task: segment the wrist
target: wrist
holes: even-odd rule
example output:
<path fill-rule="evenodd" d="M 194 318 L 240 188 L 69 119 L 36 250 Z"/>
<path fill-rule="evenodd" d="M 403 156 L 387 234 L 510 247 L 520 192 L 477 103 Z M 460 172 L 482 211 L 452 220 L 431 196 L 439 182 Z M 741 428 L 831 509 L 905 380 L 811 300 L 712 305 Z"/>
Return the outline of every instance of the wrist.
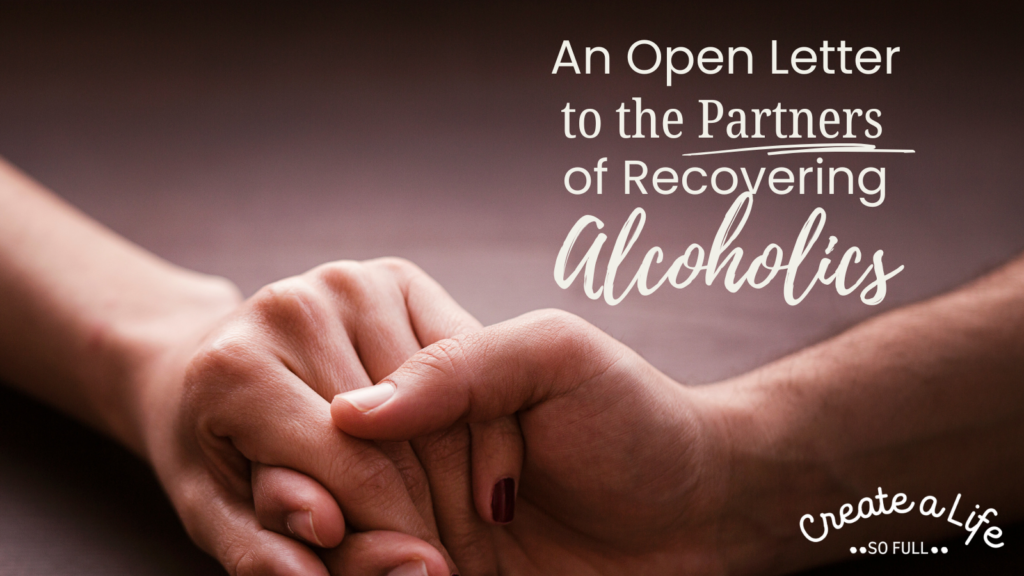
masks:
<path fill-rule="evenodd" d="M 807 566 L 793 551 L 800 545 L 799 521 L 826 483 L 813 456 L 796 443 L 790 430 L 791 416 L 801 410 L 793 405 L 800 397 L 785 392 L 794 388 L 793 381 L 781 381 L 778 376 L 789 372 L 766 368 L 718 383 L 694 388 L 711 436 L 718 445 L 721 461 L 716 463 L 722 470 L 722 509 L 718 510 L 721 563 L 727 574 L 769 574 L 789 572 Z"/>
<path fill-rule="evenodd" d="M 830 454 L 821 434 L 807 434 L 808 418 L 820 418 L 801 393 L 801 384 L 795 381 L 796 365 L 775 365 L 702 389 L 706 413 L 720 445 L 724 460 L 721 467 L 726 468 L 720 530 L 723 537 L 723 563 L 728 573 L 739 574 L 762 573 L 785 573 L 819 564 L 831 558 L 835 552 L 822 545 L 809 547 L 798 528 L 801 516 L 835 500 L 842 487 L 835 479 L 825 455 Z"/>
<path fill-rule="evenodd" d="M 160 281 L 158 290 L 147 294 L 148 298 L 144 306 L 125 307 L 97 332 L 97 352 L 85 378 L 99 380 L 99 384 L 87 387 L 98 392 L 93 399 L 93 409 L 106 432 L 137 454 L 150 461 L 150 427 L 159 421 L 157 411 L 169 388 L 180 384 L 184 376 L 184 367 L 191 353 L 208 333 L 241 302 L 241 295 L 235 286 L 223 278 L 207 276 L 174 268 Z"/>

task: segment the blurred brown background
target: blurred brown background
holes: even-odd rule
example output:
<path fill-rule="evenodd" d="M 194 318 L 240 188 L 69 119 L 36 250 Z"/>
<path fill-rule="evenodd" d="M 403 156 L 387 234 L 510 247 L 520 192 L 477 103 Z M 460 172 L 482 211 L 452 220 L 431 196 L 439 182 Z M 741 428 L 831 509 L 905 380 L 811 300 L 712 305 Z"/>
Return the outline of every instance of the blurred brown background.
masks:
<path fill-rule="evenodd" d="M 37 2 L 0 5 L 0 152 L 93 217 L 154 252 L 180 265 L 229 277 L 250 294 L 263 284 L 334 259 L 400 255 L 419 263 L 486 324 L 549 305 L 578 313 L 636 349 L 663 371 L 686 382 L 702 383 L 733 375 L 828 336 L 867 316 L 950 289 L 1024 249 L 1024 204 L 1019 175 L 1021 152 L 1020 10 L 1004 4 L 857 4 L 839 8 L 816 3 L 754 4 L 495 4 L 487 7 L 390 4 L 356 8 L 316 4 Z M 622 196 L 622 160 L 644 160 L 651 168 L 812 166 L 814 155 L 769 158 L 759 154 L 720 156 L 691 163 L 681 152 L 780 143 L 776 141 L 699 141 L 699 99 L 720 99 L 727 108 L 880 108 L 884 130 L 879 147 L 916 149 L 913 155 L 830 155 L 824 166 L 886 166 L 887 198 L 879 208 L 866 208 L 853 196 L 758 195 L 740 244 L 750 256 L 774 241 L 788 252 L 802 223 L 816 205 L 829 213 L 825 233 L 869 253 L 883 248 L 888 267 L 905 264 L 882 305 L 873 308 L 821 286 L 796 308 L 783 302 L 781 278 L 762 290 L 728 294 L 720 282 L 630 296 L 616 308 L 586 299 L 579 284 L 563 292 L 551 279 L 555 255 L 571 225 L 583 214 L 599 215 L 612 235 L 635 206 L 645 207 L 649 220 L 635 252 L 659 244 L 672 259 L 694 241 L 707 247 L 734 196 Z M 219 574 L 221 569 L 190 544 L 148 470 L 117 447 L 16 393 L 0 390 L 0 574 Z M 625 51 L 637 39 L 687 48 L 746 46 L 754 52 L 755 75 L 687 75 L 666 87 L 662 73 L 640 76 L 627 69 Z M 844 40 L 851 46 L 899 46 L 894 75 L 772 76 L 769 61 L 773 38 L 788 49 Z M 873 559 L 825 569 L 821 573 L 1020 573 L 1023 531 L 1016 526 L 998 552 L 953 541 L 949 557 Z M 619 140 L 613 110 L 636 95 L 654 109 L 679 108 L 686 118 L 682 139 Z M 612 53 L 612 75 L 550 75 L 560 44 L 567 38 L 577 50 L 602 45 Z M 561 186 L 565 170 L 591 166 L 603 155 L 609 158 L 605 195 L 571 196 Z M 603 113 L 603 134 L 592 141 L 564 139 L 560 111 L 566 102 Z M 824 239 L 808 261 L 822 257 Z"/>

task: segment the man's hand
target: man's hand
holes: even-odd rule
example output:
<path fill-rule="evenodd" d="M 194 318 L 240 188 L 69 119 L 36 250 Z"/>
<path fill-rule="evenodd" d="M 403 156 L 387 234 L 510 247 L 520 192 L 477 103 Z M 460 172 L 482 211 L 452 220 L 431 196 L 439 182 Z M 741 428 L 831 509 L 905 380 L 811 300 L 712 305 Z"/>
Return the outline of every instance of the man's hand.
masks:
<path fill-rule="evenodd" d="M 484 422 L 517 413 L 526 446 L 515 522 L 498 529 L 499 568 L 502 574 L 632 574 L 713 573 L 722 571 L 720 522 L 728 469 L 723 438 L 701 408 L 700 391 L 679 386 L 626 347 L 580 319 L 561 311 L 539 312 L 427 347 L 374 387 L 339 395 L 331 405 L 336 426 L 355 437 L 396 440 L 413 438 L 467 422 Z M 498 478 L 474 468 L 474 490 L 486 492 Z"/>
<path fill-rule="evenodd" d="M 963 528 L 922 514 L 899 514 L 852 525 L 815 543 L 800 532 L 801 519 L 875 497 L 881 490 L 920 502 L 927 496 L 997 509 L 1001 524 L 1024 518 L 1020 457 L 1024 436 L 1024 257 L 956 291 L 873 318 L 835 337 L 745 374 L 713 385 L 685 388 L 665 377 L 629 349 L 578 318 L 559 312 L 535 313 L 467 335 L 437 342 L 419 353 L 368 393 L 360 390 L 337 396 L 332 403 L 333 421 L 341 429 L 359 438 L 401 440 L 455 425 L 517 414 L 525 443 L 517 521 L 498 532 L 498 564 L 506 574 L 602 574 L 783 573 L 849 557 L 849 546 L 862 541 L 926 541 L 963 535 Z M 494 478 L 474 469 L 474 490 L 487 486 Z"/>

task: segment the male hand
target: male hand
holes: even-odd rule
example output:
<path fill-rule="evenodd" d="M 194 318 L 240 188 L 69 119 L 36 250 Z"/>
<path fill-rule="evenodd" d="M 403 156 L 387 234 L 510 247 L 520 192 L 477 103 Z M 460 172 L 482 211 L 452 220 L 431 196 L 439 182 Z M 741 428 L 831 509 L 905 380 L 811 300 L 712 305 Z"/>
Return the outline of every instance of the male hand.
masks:
<path fill-rule="evenodd" d="M 338 395 L 331 405 L 335 425 L 356 438 L 398 440 L 414 438 L 468 422 L 479 423 L 516 414 L 521 427 L 525 453 L 514 523 L 495 529 L 498 571 L 503 574 L 691 574 L 724 572 L 724 551 L 732 545 L 723 532 L 728 459 L 724 437 L 700 389 L 684 388 L 661 373 L 628 348 L 582 320 L 564 312 L 545 310 L 427 347 L 374 387 Z M 473 469 L 475 492 L 486 491 L 497 479 L 487 469 Z"/>

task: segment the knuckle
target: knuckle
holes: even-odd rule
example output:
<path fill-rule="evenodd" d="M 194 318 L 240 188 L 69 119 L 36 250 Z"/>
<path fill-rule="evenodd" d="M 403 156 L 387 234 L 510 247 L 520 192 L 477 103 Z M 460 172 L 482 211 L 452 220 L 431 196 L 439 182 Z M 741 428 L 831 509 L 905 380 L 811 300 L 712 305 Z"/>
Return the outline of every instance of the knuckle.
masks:
<path fill-rule="evenodd" d="M 197 373 L 232 374 L 251 364 L 254 359 L 254 342 L 243 334 L 235 332 L 229 332 L 220 335 L 203 346 L 193 359 L 190 365 Z"/>
<path fill-rule="evenodd" d="M 465 348 L 464 336 L 460 335 L 450 338 L 440 340 L 416 353 L 406 364 L 411 366 L 423 368 L 429 371 L 439 372 L 444 378 L 453 378 L 468 368 L 467 356 Z"/>
<path fill-rule="evenodd" d="M 533 324 L 542 343 L 544 357 L 540 359 L 540 366 L 558 365 L 561 369 L 555 373 L 560 378 L 566 378 L 579 384 L 606 373 L 623 360 L 631 356 L 628 349 L 585 320 L 573 314 L 559 310 L 542 310 L 533 319 Z"/>
<path fill-rule="evenodd" d="M 574 314 L 558 309 L 543 309 L 532 313 L 531 320 L 533 324 L 544 327 L 552 331 L 566 331 L 579 327 L 586 322 Z"/>
<path fill-rule="evenodd" d="M 588 337 L 592 326 L 580 317 L 562 310 L 552 309 L 546 309 L 534 313 L 530 319 L 530 327 L 536 337 L 544 343 L 544 348 L 554 355 L 566 357 L 576 357 L 585 351 Z"/>
<path fill-rule="evenodd" d="M 227 549 L 224 565 L 233 576 L 264 576 L 295 573 L 289 567 L 289 563 L 273 552 L 273 540 L 276 536 L 271 531 L 264 529 L 257 529 L 256 531 L 231 543 Z"/>
<path fill-rule="evenodd" d="M 469 463 L 469 457 L 470 443 L 464 427 L 458 427 L 432 434 L 417 440 L 417 450 L 426 465 L 431 469 L 444 474 L 449 474 L 455 471 L 466 471 Z"/>
<path fill-rule="evenodd" d="M 235 576 L 254 576 L 257 572 L 257 556 L 251 548 L 239 546 L 228 550 L 228 561 L 224 564 L 229 573 Z"/>
<path fill-rule="evenodd" d="M 347 481 L 347 501 L 357 506 L 380 501 L 388 497 L 391 492 L 398 488 L 398 484 L 401 480 L 391 460 L 380 454 L 375 449 L 348 461 L 345 473 Z"/>
<path fill-rule="evenodd" d="M 254 367 L 258 365 L 258 356 L 257 347 L 251 338 L 240 332 L 227 332 L 204 344 L 188 363 L 183 384 L 183 397 L 186 403 L 204 405 L 210 401 L 210 396 L 218 396 L 246 379 Z"/>
<path fill-rule="evenodd" d="M 178 432 L 202 443 L 224 436 L 229 436 L 249 426 L 249 417 L 259 414 L 258 403 L 273 395 L 277 396 L 278 381 L 275 372 L 275 365 L 264 344 L 250 329 L 231 329 L 217 335 L 204 344 L 187 363 L 181 386 L 181 410 L 176 417 L 175 427 Z"/>
<path fill-rule="evenodd" d="M 475 441 L 479 439 L 481 444 L 489 447 L 500 448 L 504 454 L 513 446 L 516 452 L 522 451 L 522 432 L 517 417 L 505 416 L 495 420 L 470 424 L 471 433 Z"/>
<path fill-rule="evenodd" d="M 409 276 L 414 275 L 423 274 L 422 270 L 416 265 L 407 259 L 399 257 L 383 257 L 370 261 L 371 263 L 384 269 L 396 274 Z"/>
<path fill-rule="evenodd" d="M 424 500 L 429 497 L 429 491 L 427 478 L 421 464 L 411 453 L 392 456 L 393 464 L 414 502 Z M 404 442 L 400 444 L 408 447 Z"/>
<path fill-rule="evenodd" d="M 300 278 L 290 278 L 269 285 L 261 289 L 253 298 L 252 307 L 261 319 L 278 329 L 290 332 L 311 330 L 317 327 L 323 311 L 323 302 L 321 296 L 311 284 Z"/>
<path fill-rule="evenodd" d="M 313 270 L 312 274 L 332 292 L 341 296 L 348 300 L 359 300 L 370 288 L 366 265 L 359 262 L 351 261 L 338 261 L 323 265 Z"/>

